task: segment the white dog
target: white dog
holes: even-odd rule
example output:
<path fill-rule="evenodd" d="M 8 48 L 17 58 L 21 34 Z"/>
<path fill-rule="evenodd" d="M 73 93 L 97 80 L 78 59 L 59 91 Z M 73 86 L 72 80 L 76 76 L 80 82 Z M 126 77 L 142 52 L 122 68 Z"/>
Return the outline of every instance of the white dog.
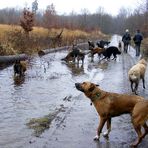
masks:
<path fill-rule="evenodd" d="M 135 91 L 137 91 L 140 79 L 142 79 L 143 83 L 143 87 L 145 90 L 145 73 L 147 65 L 147 63 L 145 59 L 144 58 L 142 59 L 135 65 L 130 69 L 128 73 L 129 79 L 130 83 L 131 81 L 131 85 L 132 93 L 133 91 L 136 95 L 138 93 Z M 133 84 L 135 84 L 135 88 L 133 88 Z"/>

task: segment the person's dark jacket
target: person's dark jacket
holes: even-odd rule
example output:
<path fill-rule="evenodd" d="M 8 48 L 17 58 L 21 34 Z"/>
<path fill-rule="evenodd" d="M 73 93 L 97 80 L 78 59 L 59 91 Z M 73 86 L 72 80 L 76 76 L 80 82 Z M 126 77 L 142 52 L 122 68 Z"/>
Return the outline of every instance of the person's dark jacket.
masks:
<path fill-rule="evenodd" d="M 129 33 L 125 33 L 122 38 L 123 43 L 125 44 L 129 44 L 131 40 L 131 37 Z"/>
<path fill-rule="evenodd" d="M 143 39 L 143 37 L 141 33 L 136 33 L 134 37 L 133 38 L 134 43 L 137 44 L 141 44 L 141 42 Z"/>

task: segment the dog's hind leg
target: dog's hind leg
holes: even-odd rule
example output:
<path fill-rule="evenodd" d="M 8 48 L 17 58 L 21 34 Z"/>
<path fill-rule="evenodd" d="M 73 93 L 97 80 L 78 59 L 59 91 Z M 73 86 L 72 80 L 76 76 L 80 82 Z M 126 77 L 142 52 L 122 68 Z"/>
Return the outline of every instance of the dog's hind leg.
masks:
<path fill-rule="evenodd" d="M 100 118 L 100 121 L 99 126 L 97 132 L 97 134 L 94 138 L 94 140 L 99 140 L 100 136 L 101 133 L 104 125 L 107 120 L 106 118 Z"/>
<path fill-rule="evenodd" d="M 138 83 L 140 82 L 136 82 L 135 85 L 134 91 L 137 96 Z"/>
<path fill-rule="evenodd" d="M 134 92 L 133 85 L 133 81 L 129 81 L 131 82 L 131 88 L 132 92 Z"/>
<path fill-rule="evenodd" d="M 143 83 L 143 87 L 145 90 L 145 80 L 146 79 L 142 78 Z"/>
<path fill-rule="evenodd" d="M 107 121 L 107 131 L 103 133 L 103 135 L 104 137 L 108 137 L 111 130 L 111 119 L 110 117 Z"/>
<path fill-rule="evenodd" d="M 116 60 L 117 58 L 116 54 L 114 52 L 113 55 L 113 59 L 111 60 Z"/>

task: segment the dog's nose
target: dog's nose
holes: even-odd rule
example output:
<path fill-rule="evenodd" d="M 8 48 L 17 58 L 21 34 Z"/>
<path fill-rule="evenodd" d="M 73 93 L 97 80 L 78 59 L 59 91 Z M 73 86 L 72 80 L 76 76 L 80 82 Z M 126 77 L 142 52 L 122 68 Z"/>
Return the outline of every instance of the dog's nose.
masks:
<path fill-rule="evenodd" d="M 75 86 L 77 89 L 80 88 L 80 83 L 75 83 Z"/>
<path fill-rule="evenodd" d="M 79 85 L 79 83 L 75 83 L 75 87 L 78 87 Z"/>

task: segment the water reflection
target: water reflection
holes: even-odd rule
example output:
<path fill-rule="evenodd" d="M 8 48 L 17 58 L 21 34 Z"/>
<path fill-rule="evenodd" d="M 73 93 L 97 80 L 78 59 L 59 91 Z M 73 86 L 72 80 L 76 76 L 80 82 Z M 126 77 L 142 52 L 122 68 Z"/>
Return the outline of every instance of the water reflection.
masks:
<path fill-rule="evenodd" d="M 98 63 L 98 67 L 103 70 L 107 69 L 108 67 L 108 61 L 101 61 Z"/>
<path fill-rule="evenodd" d="M 14 82 L 14 86 L 21 86 L 25 81 L 25 76 L 20 76 L 22 77 L 18 76 L 14 76 L 13 78 Z"/>
<path fill-rule="evenodd" d="M 96 69 L 100 69 L 104 70 L 108 68 L 108 66 L 109 62 L 107 61 L 101 61 L 97 62 L 97 61 L 92 63 L 88 63 L 88 68 L 86 68 L 90 71 L 94 69 L 95 68 Z"/>
<path fill-rule="evenodd" d="M 68 63 L 66 64 L 69 69 L 72 73 L 72 75 L 83 75 L 84 73 L 84 67 L 82 63 L 81 65 L 77 63 Z"/>
<path fill-rule="evenodd" d="M 0 136 L 0 145 L 2 144 L 7 147 L 18 147 L 24 143 L 24 141 L 29 141 L 28 136 L 30 136 L 32 132 L 26 126 L 27 120 L 34 118 L 42 117 L 49 114 L 62 104 L 66 107 L 71 105 L 73 103 L 74 99 L 73 95 L 77 97 L 78 93 L 74 87 L 74 83 L 79 80 L 93 78 L 100 81 L 100 76 L 101 70 L 97 67 L 93 72 L 94 65 L 98 66 L 98 60 L 92 64 L 92 70 L 87 69 L 90 62 L 87 56 L 85 60 L 84 67 L 81 62 L 79 64 L 75 63 L 64 63 L 60 60 L 65 53 L 66 52 L 58 52 L 56 53 L 50 54 L 40 58 L 38 56 L 31 59 L 28 63 L 27 71 L 23 77 L 13 76 L 13 67 L 11 66 L 4 70 L 0 71 L 1 89 L 2 96 L 0 100 L 1 102 L 0 109 L 1 115 L 0 120 L 2 121 L 0 124 L 1 129 L 0 130 L 1 135 Z M 8 146 L 10 142 L 11 146 Z"/>

